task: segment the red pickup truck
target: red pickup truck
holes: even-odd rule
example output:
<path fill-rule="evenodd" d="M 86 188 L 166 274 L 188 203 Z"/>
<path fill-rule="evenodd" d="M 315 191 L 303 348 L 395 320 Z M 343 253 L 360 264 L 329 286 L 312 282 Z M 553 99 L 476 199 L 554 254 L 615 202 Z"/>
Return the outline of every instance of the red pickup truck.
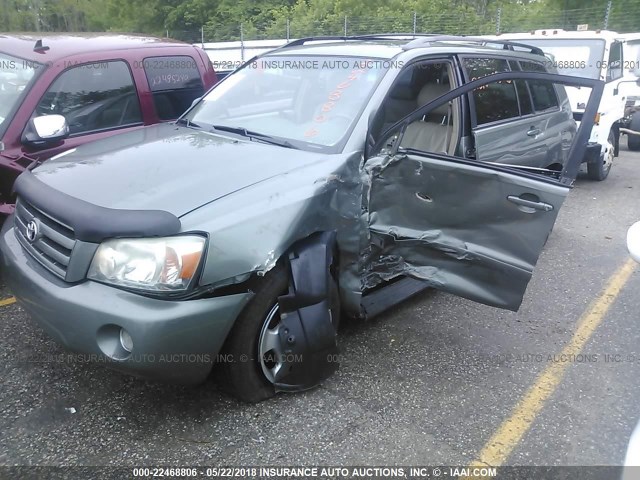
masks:
<path fill-rule="evenodd" d="M 44 160 L 85 143 L 148 125 L 176 119 L 216 82 L 216 75 L 207 54 L 198 47 L 170 40 L 130 35 L 100 34 L 64 34 L 48 35 L 0 34 L 0 215 L 13 212 L 12 185 L 22 171 Z M 38 117 L 61 114 L 66 120 L 68 134 L 47 140 L 35 134 Z"/>

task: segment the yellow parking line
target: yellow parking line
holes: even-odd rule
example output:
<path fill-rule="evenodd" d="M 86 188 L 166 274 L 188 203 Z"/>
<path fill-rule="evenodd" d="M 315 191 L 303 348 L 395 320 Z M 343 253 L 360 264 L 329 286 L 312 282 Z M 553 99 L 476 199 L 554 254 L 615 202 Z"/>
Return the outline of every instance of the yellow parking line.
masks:
<path fill-rule="evenodd" d="M 525 395 L 515 407 L 510 417 L 506 419 L 485 445 L 470 468 L 502 465 L 531 426 L 536 417 L 555 390 L 571 362 L 553 362 L 548 365 Z M 628 260 L 623 266 L 612 275 L 602 292 L 580 319 L 575 333 L 559 355 L 576 355 L 580 352 L 602 321 L 605 315 L 636 267 L 634 260 Z"/>
<path fill-rule="evenodd" d="M 7 306 L 12 304 L 16 302 L 16 298 L 15 297 L 11 297 L 3 300 L 0 300 L 0 307 Z"/>

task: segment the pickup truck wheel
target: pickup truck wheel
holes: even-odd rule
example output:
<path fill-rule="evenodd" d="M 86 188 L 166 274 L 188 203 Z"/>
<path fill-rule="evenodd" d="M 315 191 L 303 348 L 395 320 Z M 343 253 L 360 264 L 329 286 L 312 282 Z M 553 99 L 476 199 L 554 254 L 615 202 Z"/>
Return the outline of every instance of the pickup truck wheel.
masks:
<path fill-rule="evenodd" d="M 640 135 L 633 135 L 627 134 L 627 143 L 629 150 L 634 151 L 640 151 Z M 635 112 L 632 116 L 630 123 L 629 128 L 634 131 L 640 132 L 640 112 Z"/>
<path fill-rule="evenodd" d="M 265 347 L 265 330 L 275 330 L 280 319 L 278 304 L 278 298 L 287 292 L 289 283 L 287 271 L 284 265 L 279 265 L 266 274 L 253 298 L 248 303 L 237 319 L 222 349 L 222 361 L 218 365 L 220 377 L 221 388 L 241 400 L 247 402 L 254 403 L 262 401 L 275 395 L 275 390 L 273 385 L 266 375 L 266 371 L 272 371 L 276 366 L 263 359 L 260 353 Z"/>
<path fill-rule="evenodd" d="M 602 181 L 606 179 L 611 169 L 611 168 L 615 154 L 615 137 L 613 131 L 610 131 L 608 139 L 606 151 L 603 160 L 593 163 L 587 163 L 587 172 L 588 176 L 591 180 Z"/>

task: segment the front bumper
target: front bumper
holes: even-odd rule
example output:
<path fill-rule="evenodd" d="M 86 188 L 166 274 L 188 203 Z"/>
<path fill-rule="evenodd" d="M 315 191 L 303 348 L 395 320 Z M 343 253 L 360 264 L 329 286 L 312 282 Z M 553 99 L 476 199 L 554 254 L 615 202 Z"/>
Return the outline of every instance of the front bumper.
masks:
<path fill-rule="evenodd" d="M 96 361 L 115 369 L 146 378 L 175 383 L 194 384 L 203 381 L 211 370 L 215 358 L 236 318 L 251 296 L 246 293 L 213 298 L 182 301 L 168 301 L 149 298 L 91 281 L 74 284 L 65 283 L 46 270 L 23 250 L 14 234 L 10 217 L 0 233 L 0 247 L 4 280 L 23 308 L 58 342 L 69 349 L 82 354 L 83 362 Z M 121 348 L 119 338 L 120 327 L 126 329 L 133 340 L 133 348 L 130 354 Z"/>

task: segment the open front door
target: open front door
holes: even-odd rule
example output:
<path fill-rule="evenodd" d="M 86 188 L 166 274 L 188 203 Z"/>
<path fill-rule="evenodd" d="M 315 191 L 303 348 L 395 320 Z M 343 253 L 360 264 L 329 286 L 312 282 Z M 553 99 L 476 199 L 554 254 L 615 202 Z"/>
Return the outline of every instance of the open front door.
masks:
<path fill-rule="evenodd" d="M 524 72 L 510 72 L 503 74 L 491 75 L 469 83 L 442 96 L 408 116 L 389 129 L 373 152 L 379 152 L 366 162 L 365 171 L 370 187 L 367 204 L 371 244 L 363 275 L 364 286 L 369 289 L 384 280 L 404 275 L 422 279 L 439 289 L 489 305 L 514 310 L 518 309 L 538 258 L 581 163 L 602 91 L 602 82 L 558 75 Z M 552 172 L 531 168 L 517 168 L 425 152 L 402 147 L 402 137 L 408 126 L 435 108 L 472 90 L 493 82 L 528 78 L 591 87 L 591 96 L 583 121 L 574 139 L 565 168 L 554 176 Z"/>

